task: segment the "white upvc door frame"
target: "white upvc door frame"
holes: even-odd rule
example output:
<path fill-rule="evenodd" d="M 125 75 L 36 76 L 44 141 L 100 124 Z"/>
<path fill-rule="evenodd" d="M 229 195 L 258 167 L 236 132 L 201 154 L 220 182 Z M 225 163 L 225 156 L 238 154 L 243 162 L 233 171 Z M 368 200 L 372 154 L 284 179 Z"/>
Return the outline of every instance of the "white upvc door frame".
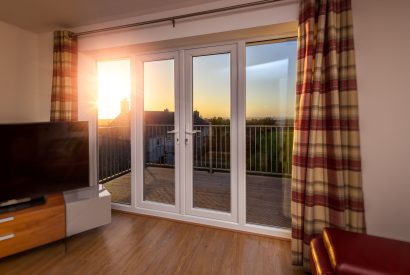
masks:
<path fill-rule="evenodd" d="M 261 225 L 250 224 L 246 222 L 246 119 L 246 46 L 249 42 L 279 39 L 274 37 L 253 38 L 224 43 L 219 43 L 190 48 L 180 48 L 154 52 L 142 55 L 136 53 L 122 57 L 131 59 L 132 68 L 131 129 L 131 168 L 131 206 L 118 203 L 112 203 L 112 208 L 116 210 L 145 215 L 149 215 L 182 221 L 183 222 L 194 223 L 271 236 L 287 239 L 291 239 L 291 230 L 286 228 L 273 227 Z M 237 114 L 235 125 L 236 142 L 235 151 L 237 164 L 235 174 L 237 179 L 234 187 L 235 191 L 231 188 L 231 194 L 237 198 L 236 206 L 230 208 L 237 213 L 227 217 L 222 215 L 221 219 L 214 217 L 212 211 L 210 216 L 204 215 L 199 215 L 194 211 L 186 211 L 188 207 L 186 197 L 187 192 L 186 175 L 186 156 L 184 143 L 186 126 L 185 121 L 187 100 L 183 100 L 186 96 L 186 85 L 188 76 L 185 72 L 188 58 L 186 52 L 194 51 L 198 49 L 210 48 L 215 47 L 236 47 L 235 56 L 237 64 L 230 69 L 236 70 L 237 80 L 234 84 L 236 91 L 231 89 L 235 94 L 236 100 L 231 102 L 231 108 L 235 106 Z M 178 151 L 180 160 L 179 176 L 179 182 L 175 182 L 180 191 L 175 193 L 179 198 L 179 202 L 175 204 L 179 211 L 158 203 L 141 203 L 142 190 L 137 183 L 142 183 L 141 172 L 137 167 L 142 161 L 140 155 L 142 143 L 141 131 L 137 126 L 138 117 L 141 118 L 143 113 L 143 88 L 138 82 L 142 72 L 139 63 L 145 57 L 166 55 L 171 52 L 179 56 L 174 59 L 178 66 L 174 65 L 175 72 L 180 74 L 175 82 L 179 85 L 175 92 L 179 92 L 180 99 L 175 102 L 180 104 L 179 123 L 180 142 Z M 231 162 L 236 159 L 231 155 Z M 231 54 L 231 62 L 234 55 Z M 230 129 L 232 134 L 234 129 Z M 231 180 L 231 184 L 236 181 Z"/>
<path fill-rule="evenodd" d="M 135 145 L 133 149 L 133 153 L 135 160 L 134 172 L 135 170 L 136 187 L 134 192 L 135 203 L 134 207 L 141 207 L 147 209 L 176 213 L 180 213 L 180 182 L 183 181 L 181 174 L 180 148 L 183 143 L 184 132 L 181 131 L 180 122 L 180 89 L 180 56 L 178 51 L 141 55 L 135 57 L 136 94 L 135 99 L 135 106 L 134 110 L 135 116 L 132 123 L 135 123 Z M 174 136 L 175 156 L 175 182 L 174 186 L 175 190 L 175 205 L 145 200 L 143 196 L 144 192 L 144 117 L 144 63 L 147 62 L 161 61 L 164 60 L 174 60 L 174 116 L 175 132 Z"/>
<path fill-rule="evenodd" d="M 185 211 L 187 215 L 226 221 L 233 222 L 238 222 L 238 187 L 237 182 L 238 152 L 238 134 L 237 130 L 238 126 L 237 111 L 237 92 L 238 88 L 237 77 L 237 43 L 218 46 L 212 46 L 187 50 L 184 53 L 184 67 L 185 80 L 184 84 L 185 110 L 185 191 Z M 192 62 L 194 57 L 199 56 L 207 56 L 221 54 L 227 54 L 230 53 L 230 146 L 231 150 L 230 155 L 230 183 L 231 209 L 230 213 L 225 212 L 193 207 L 193 138 L 194 134 L 191 134 L 193 129 L 192 115 L 193 111 L 193 66 Z"/>

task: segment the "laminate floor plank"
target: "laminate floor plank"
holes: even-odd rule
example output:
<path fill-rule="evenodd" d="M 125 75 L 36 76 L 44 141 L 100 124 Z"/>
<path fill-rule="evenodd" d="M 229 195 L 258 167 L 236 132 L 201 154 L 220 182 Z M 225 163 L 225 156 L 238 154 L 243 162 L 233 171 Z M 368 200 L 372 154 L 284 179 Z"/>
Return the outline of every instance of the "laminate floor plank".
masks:
<path fill-rule="evenodd" d="M 159 218 L 123 213 L 114 211 L 111 224 L 70 237 L 66 240 L 67 250 L 65 252 L 65 241 L 60 241 L 5 258 L 0 260 L 0 275 L 44 274 L 69 275 L 80 274 L 184 274 L 203 275 L 221 274 L 225 275 L 250 274 L 304 274 L 301 270 L 294 269 L 291 265 L 291 254 L 289 241 L 197 225 L 178 222 Z"/>

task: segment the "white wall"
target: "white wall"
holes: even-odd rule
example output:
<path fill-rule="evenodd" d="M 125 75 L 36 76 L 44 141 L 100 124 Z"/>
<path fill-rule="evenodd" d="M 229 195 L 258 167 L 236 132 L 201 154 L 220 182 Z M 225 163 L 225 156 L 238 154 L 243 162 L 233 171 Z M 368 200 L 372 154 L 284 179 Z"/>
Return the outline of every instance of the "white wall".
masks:
<path fill-rule="evenodd" d="M 123 31 L 109 32 L 102 35 L 95 35 L 82 37 L 79 41 L 79 51 L 86 51 L 144 43 L 196 36 L 262 26 L 266 26 L 281 23 L 296 21 L 298 14 L 298 5 L 296 0 L 290 0 L 290 1 L 273 4 L 265 6 L 221 14 L 193 18 L 176 21 L 176 27 L 173 28 L 171 22 L 158 24 L 140 28 L 135 28 Z M 224 2 L 224 6 L 228 6 L 251 1 L 247 0 L 226 0 L 218 2 L 170 11 L 133 18 L 88 26 L 75 29 L 76 32 L 110 26 L 161 18 L 221 7 L 220 2 Z"/>
<path fill-rule="evenodd" d="M 0 21 L 0 36 L 1 36 L 0 49 L 0 123 L 27 122 L 48 121 L 50 118 L 50 106 L 52 77 L 53 55 L 53 38 L 52 33 L 36 34 L 19 28 Z"/>
<path fill-rule="evenodd" d="M 410 10 L 410 0 L 397 0 L 393 1 L 377 0 L 368 1 L 354 0 L 353 5 L 354 32 L 355 38 L 360 114 L 363 177 L 366 218 L 368 232 L 372 234 L 410 241 L 410 106 L 410 90 L 409 86 L 410 76 L 410 53 L 409 49 L 410 41 L 409 31 L 410 21 L 408 14 Z"/>
<path fill-rule="evenodd" d="M 37 104 L 36 97 L 38 89 L 38 40 L 35 34 L 5 23 L 0 21 L 0 35 L 1 39 L 0 46 L 0 123 L 36 121 Z"/>
<path fill-rule="evenodd" d="M 39 48 L 38 52 L 39 58 L 38 65 L 39 81 L 38 86 L 37 105 L 37 109 L 36 116 L 38 120 L 43 121 L 50 121 L 51 97 L 52 84 L 53 64 L 53 35 L 52 31 L 47 33 L 43 33 L 38 35 L 38 40 Z"/>

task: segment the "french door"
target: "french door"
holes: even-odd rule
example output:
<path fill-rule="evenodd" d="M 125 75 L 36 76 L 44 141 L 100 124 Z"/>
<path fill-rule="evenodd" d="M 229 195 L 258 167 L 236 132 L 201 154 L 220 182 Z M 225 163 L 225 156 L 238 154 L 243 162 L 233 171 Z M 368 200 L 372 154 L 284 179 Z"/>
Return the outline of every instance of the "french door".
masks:
<path fill-rule="evenodd" d="M 178 213 L 180 209 L 180 183 L 183 179 L 181 173 L 180 143 L 181 138 L 180 125 L 180 106 L 179 53 L 172 52 L 139 57 L 136 63 L 137 82 L 136 103 L 134 122 L 136 122 L 135 171 L 137 187 L 136 192 L 136 204 L 141 207 L 149 209 Z"/>
<path fill-rule="evenodd" d="M 223 46 L 203 48 L 186 51 L 184 56 L 185 66 L 185 118 L 186 140 L 185 153 L 186 159 L 185 166 L 186 196 L 186 213 L 190 215 L 229 221 L 237 221 L 237 161 L 236 106 L 237 67 L 236 46 Z"/>
<path fill-rule="evenodd" d="M 136 64 L 137 83 L 135 117 L 135 151 L 136 206 L 142 208 L 226 221 L 237 221 L 238 214 L 237 207 L 237 121 L 236 117 L 237 107 L 237 55 L 236 44 L 141 56 L 137 57 Z"/>

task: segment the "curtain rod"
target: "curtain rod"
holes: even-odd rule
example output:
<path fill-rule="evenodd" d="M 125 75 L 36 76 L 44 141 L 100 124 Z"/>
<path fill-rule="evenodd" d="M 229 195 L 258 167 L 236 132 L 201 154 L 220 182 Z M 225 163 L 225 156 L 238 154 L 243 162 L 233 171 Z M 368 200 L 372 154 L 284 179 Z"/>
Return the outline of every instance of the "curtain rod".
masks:
<path fill-rule="evenodd" d="M 176 20 L 205 15 L 222 12 L 234 10 L 262 5 L 278 2 L 284 1 L 286 0 L 263 0 L 259 1 L 241 4 L 214 9 L 181 15 L 152 20 L 121 25 L 86 31 L 72 34 L 73 37 L 83 36 L 98 33 L 117 30 L 147 25 L 159 23 L 164 22 L 171 22 L 174 28 Z"/>

